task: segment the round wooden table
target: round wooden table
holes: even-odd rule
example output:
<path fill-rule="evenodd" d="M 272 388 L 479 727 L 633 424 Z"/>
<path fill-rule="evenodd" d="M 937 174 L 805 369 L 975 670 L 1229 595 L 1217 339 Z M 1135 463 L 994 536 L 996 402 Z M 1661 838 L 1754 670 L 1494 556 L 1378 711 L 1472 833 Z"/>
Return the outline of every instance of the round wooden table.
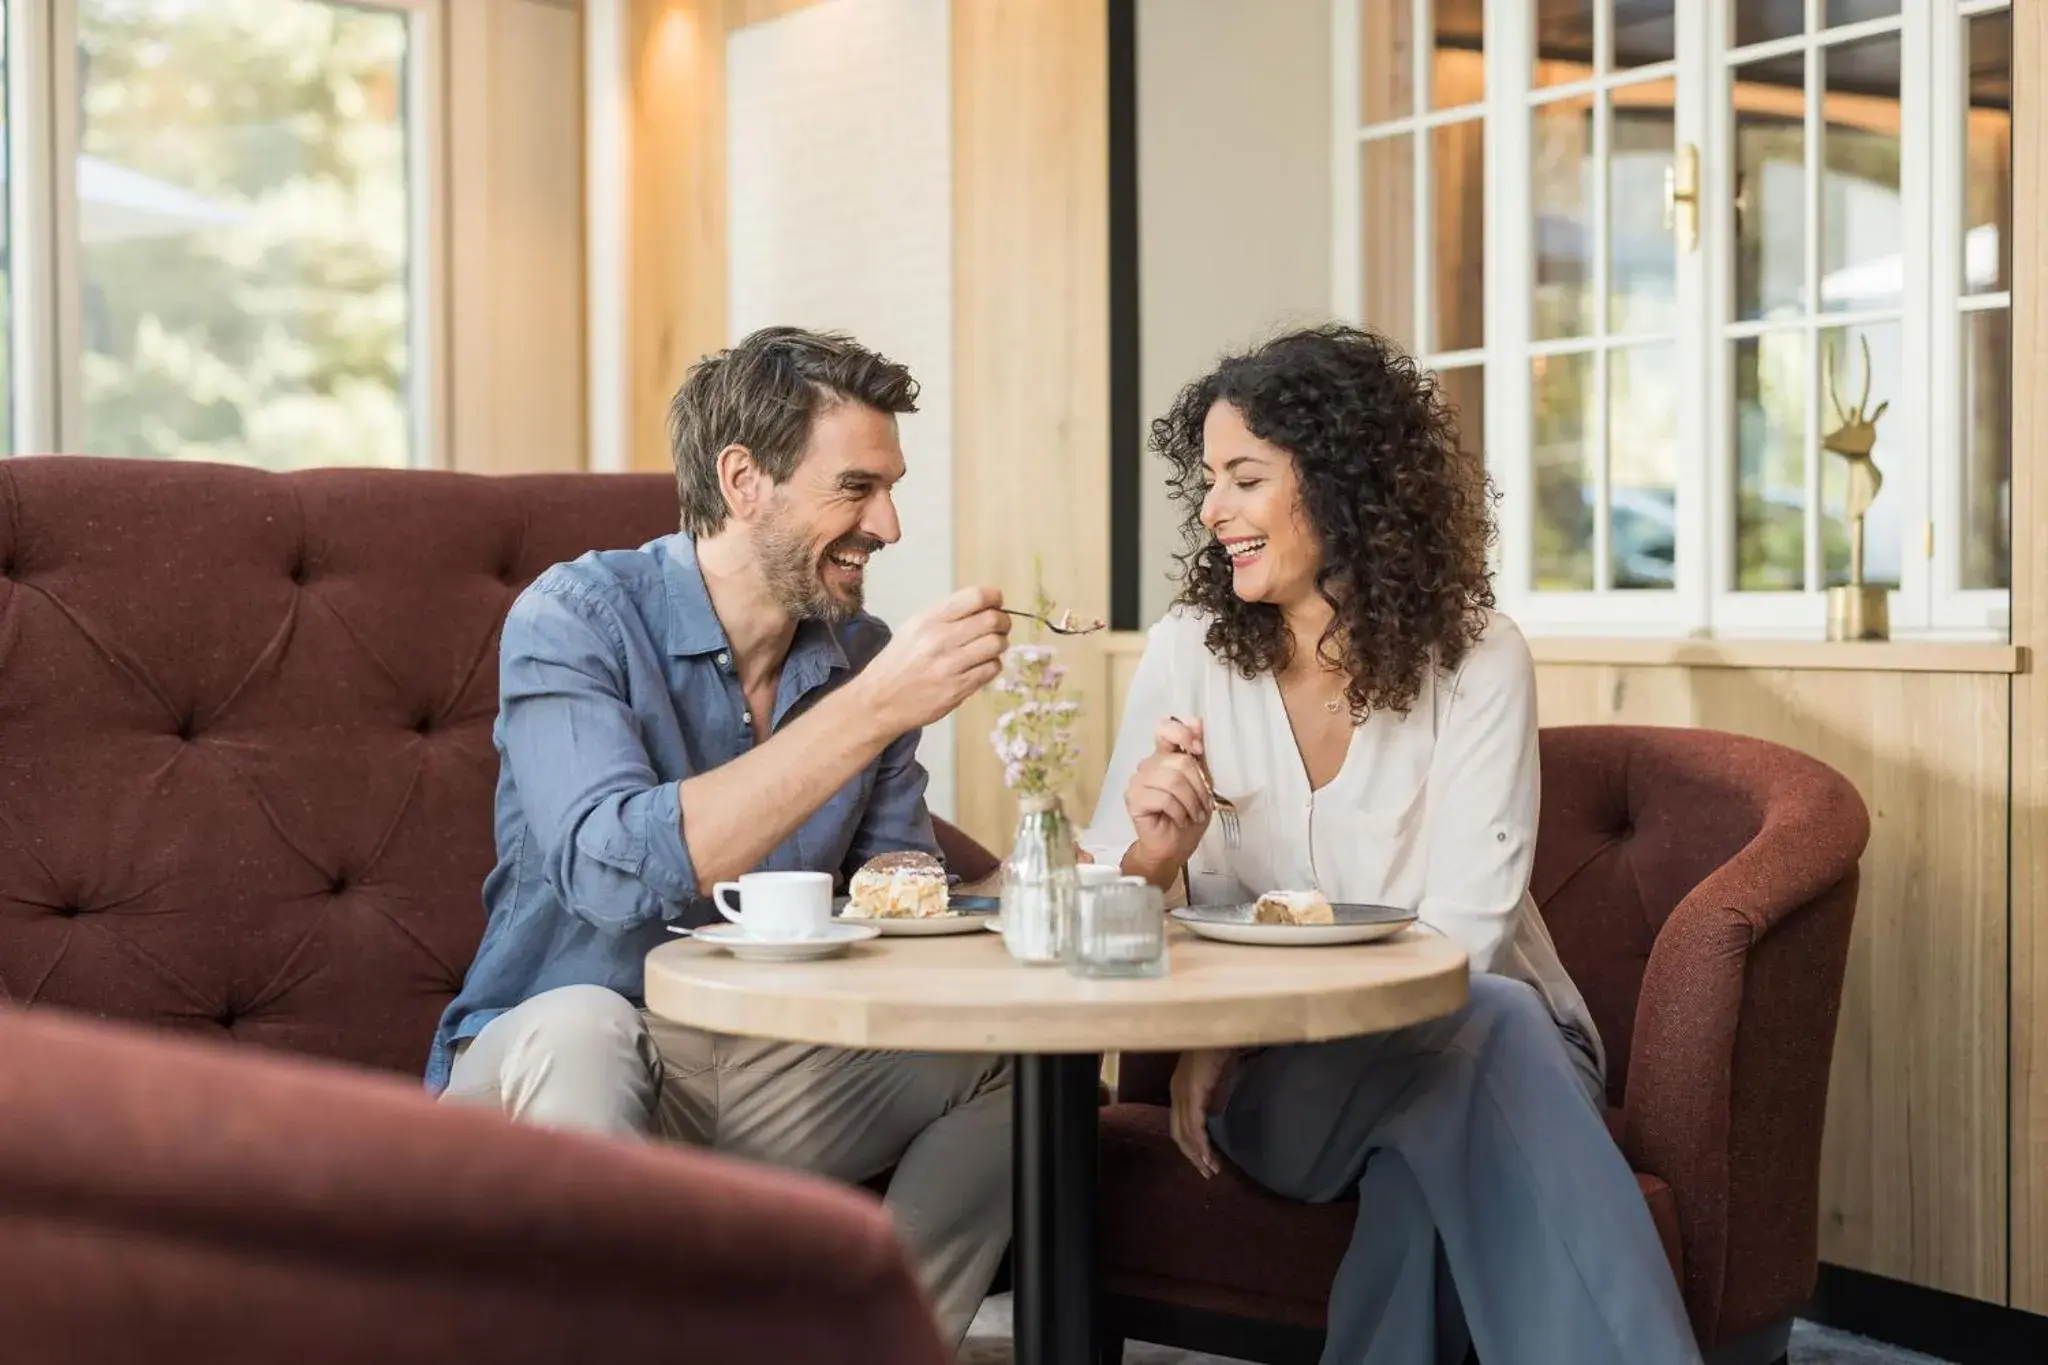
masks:
<path fill-rule="evenodd" d="M 1468 997 L 1464 951 L 1445 938 L 1415 929 L 1376 944 L 1313 948 L 1265 948 L 1212 943 L 1175 926 L 1170 931 L 1171 973 L 1148 980 L 1089 980 L 1059 968 L 1019 966 L 993 933 L 930 938 L 883 938 L 860 943 L 838 958 L 792 965 L 743 962 L 707 945 L 680 939 L 651 951 L 645 965 L 647 1007 L 666 1019 L 715 1032 L 858 1049 L 1007 1053 L 1015 1056 L 1013 1148 L 1015 1219 L 1012 1248 L 1017 1363 L 1024 1365 L 1083 1362 L 1094 1359 L 1097 1080 L 1104 1051 L 1162 1051 L 1315 1041 L 1389 1030 L 1454 1012 Z"/>

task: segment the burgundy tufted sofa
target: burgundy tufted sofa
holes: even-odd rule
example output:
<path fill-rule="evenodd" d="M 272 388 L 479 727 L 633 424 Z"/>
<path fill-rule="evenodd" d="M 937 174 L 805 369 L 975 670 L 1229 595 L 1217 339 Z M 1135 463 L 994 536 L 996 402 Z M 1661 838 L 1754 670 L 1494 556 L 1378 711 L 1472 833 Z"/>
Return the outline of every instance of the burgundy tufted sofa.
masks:
<path fill-rule="evenodd" d="M 1533 890 L 1565 964 L 1587 998 L 1608 1050 L 1609 1125 L 1636 1172 L 1710 1361 L 1763 1362 L 1781 1357 L 1790 1318 L 1812 1292 L 1817 1271 L 1818 1165 L 1830 1064 L 1868 816 L 1858 792 L 1832 768 L 1781 746 L 1729 734 L 1670 728 L 1549 728 L 1541 734 L 1543 793 Z M 1350 1236 L 1357 1205 L 1302 1206 L 1267 1195 L 1235 1172 L 1204 1182 L 1172 1147 L 1165 1108 L 1171 1056 L 1124 1057 L 1117 1104 L 1104 1112 L 1101 1174 L 1107 1326 L 1112 1333 L 1271 1362 L 1316 1359 L 1325 1311 L 1324 1294 Z"/>
<path fill-rule="evenodd" d="M 0 1334 L 11 1361 L 530 1361 L 608 1358 L 942 1362 L 946 1358 L 881 1210 L 863 1195 L 694 1153 L 635 1148 L 528 1130 L 431 1104 L 418 1083 L 435 1020 L 461 981 L 482 930 L 481 881 L 491 865 L 498 624 L 517 591 L 543 567 L 591 548 L 634 545 L 674 528 L 675 491 L 666 477 L 473 477 L 439 473 L 327 470 L 284 476 L 210 465 L 41 457 L 0 461 L 0 1005 L 0 1025 Z"/>

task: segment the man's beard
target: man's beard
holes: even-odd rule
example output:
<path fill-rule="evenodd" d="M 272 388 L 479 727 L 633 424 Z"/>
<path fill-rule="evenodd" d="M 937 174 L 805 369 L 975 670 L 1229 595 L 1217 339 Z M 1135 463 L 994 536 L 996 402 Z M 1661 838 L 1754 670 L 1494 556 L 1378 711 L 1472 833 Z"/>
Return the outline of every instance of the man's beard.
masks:
<path fill-rule="evenodd" d="M 864 585 L 856 584 L 847 598 L 833 594 L 823 580 L 823 559 L 830 554 L 861 551 L 870 555 L 882 548 L 882 542 L 857 532 L 837 540 L 820 553 L 813 551 L 801 531 L 779 518 L 762 526 L 755 534 L 756 553 L 767 586 L 774 600 L 797 621 L 817 621 L 837 627 L 861 611 L 864 601 Z"/>

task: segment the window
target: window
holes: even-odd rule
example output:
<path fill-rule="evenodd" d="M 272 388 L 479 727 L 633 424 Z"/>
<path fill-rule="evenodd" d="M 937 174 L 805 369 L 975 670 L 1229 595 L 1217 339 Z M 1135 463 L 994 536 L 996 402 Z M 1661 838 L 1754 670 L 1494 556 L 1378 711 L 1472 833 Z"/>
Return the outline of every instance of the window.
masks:
<path fill-rule="evenodd" d="M 1947 187 L 1949 209 L 1936 221 L 1937 299 L 1948 324 L 1936 328 L 1937 349 L 1956 348 L 1941 360 L 1959 379 L 1943 396 L 1942 427 L 1960 432 L 1960 462 L 1937 496 L 1956 498 L 1945 519 L 1959 528 L 1941 562 L 1958 595 L 1986 601 L 1989 610 L 2010 586 L 2010 476 L 2012 221 L 2012 14 L 2004 5 L 1968 10 L 1940 69 L 1957 79 L 1944 93 L 1943 107 L 1960 125 L 1944 124 L 1939 135 L 1963 154 L 1941 172 L 1961 179 Z"/>
<path fill-rule="evenodd" d="M 280 470 L 318 465 L 403 465 L 434 460 L 425 339 L 434 279 L 422 253 L 430 189 L 421 173 L 428 134 L 424 52 L 438 0 L 57 0 L 48 25 L 44 77 L 56 158 L 41 183 L 12 186 L 48 221 L 56 272 L 48 327 L 30 333 L 55 339 L 46 429 L 20 433 L 28 446 L 137 457 L 226 460 Z"/>
<path fill-rule="evenodd" d="M 1378 221 L 1399 227 L 1381 240 L 1367 238 L 1352 262 L 1356 279 L 1338 288 L 1356 290 L 1381 328 L 1438 373 L 1466 433 L 1483 429 L 1486 407 L 1485 225 L 1487 208 L 1485 15 L 1480 0 L 1446 0 L 1434 7 L 1401 3 L 1363 7 L 1350 86 L 1356 97 L 1338 96 L 1359 111 L 1357 198 Z M 1337 240 L 1360 241 L 1355 232 Z"/>
<path fill-rule="evenodd" d="M 1408 343 L 1441 377 L 1503 495 L 1499 582 L 1504 605 L 1534 630 L 1819 634 L 1825 587 L 1846 581 L 1859 554 L 1864 580 L 1890 588 L 1895 633 L 2002 634 L 2009 577 L 2010 6 L 2003 0 L 1731 0 L 1710 6 L 1639 0 L 1342 0 L 1337 62 L 1338 129 L 1362 154 L 1337 158 L 1336 233 L 1358 264 L 1340 271 L 1335 308 Z M 1856 544 L 1847 514 L 1852 467 L 1882 479 Z M 1458 90 L 1462 104 L 1430 98 L 1429 81 Z"/>

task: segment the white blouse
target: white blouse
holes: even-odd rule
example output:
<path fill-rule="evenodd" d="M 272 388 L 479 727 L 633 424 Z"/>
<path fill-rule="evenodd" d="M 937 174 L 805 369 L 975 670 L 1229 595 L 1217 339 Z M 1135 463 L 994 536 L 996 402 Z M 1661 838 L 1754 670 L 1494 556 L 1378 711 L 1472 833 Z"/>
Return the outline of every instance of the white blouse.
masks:
<path fill-rule="evenodd" d="M 1121 727 L 1092 824 L 1080 842 L 1100 862 L 1119 861 L 1136 836 L 1123 798 L 1134 769 L 1154 748 L 1154 731 L 1166 716 L 1203 721 L 1207 761 L 1216 791 L 1234 801 L 1241 813 L 1240 847 L 1228 848 L 1215 821 L 1189 861 L 1189 899 L 1196 903 L 1237 903 L 1269 890 L 1318 888 L 1332 900 L 1413 908 L 1421 925 L 1459 941 L 1475 970 L 1531 983 L 1567 1034 L 1576 1034 L 1604 1072 L 1604 1053 L 1583 998 L 1562 965 L 1529 890 L 1540 796 L 1534 667 L 1526 641 L 1511 619 L 1496 613 L 1452 677 L 1431 673 L 1407 714 L 1374 712 L 1355 728 L 1340 770 L 1324 788 L 1311 790 L 1276 681 L 1269 673 L 1248 680 L 1206 649 L 1207 616 L 1180 608 L 1153 627 L 1126 698 Z"/>

